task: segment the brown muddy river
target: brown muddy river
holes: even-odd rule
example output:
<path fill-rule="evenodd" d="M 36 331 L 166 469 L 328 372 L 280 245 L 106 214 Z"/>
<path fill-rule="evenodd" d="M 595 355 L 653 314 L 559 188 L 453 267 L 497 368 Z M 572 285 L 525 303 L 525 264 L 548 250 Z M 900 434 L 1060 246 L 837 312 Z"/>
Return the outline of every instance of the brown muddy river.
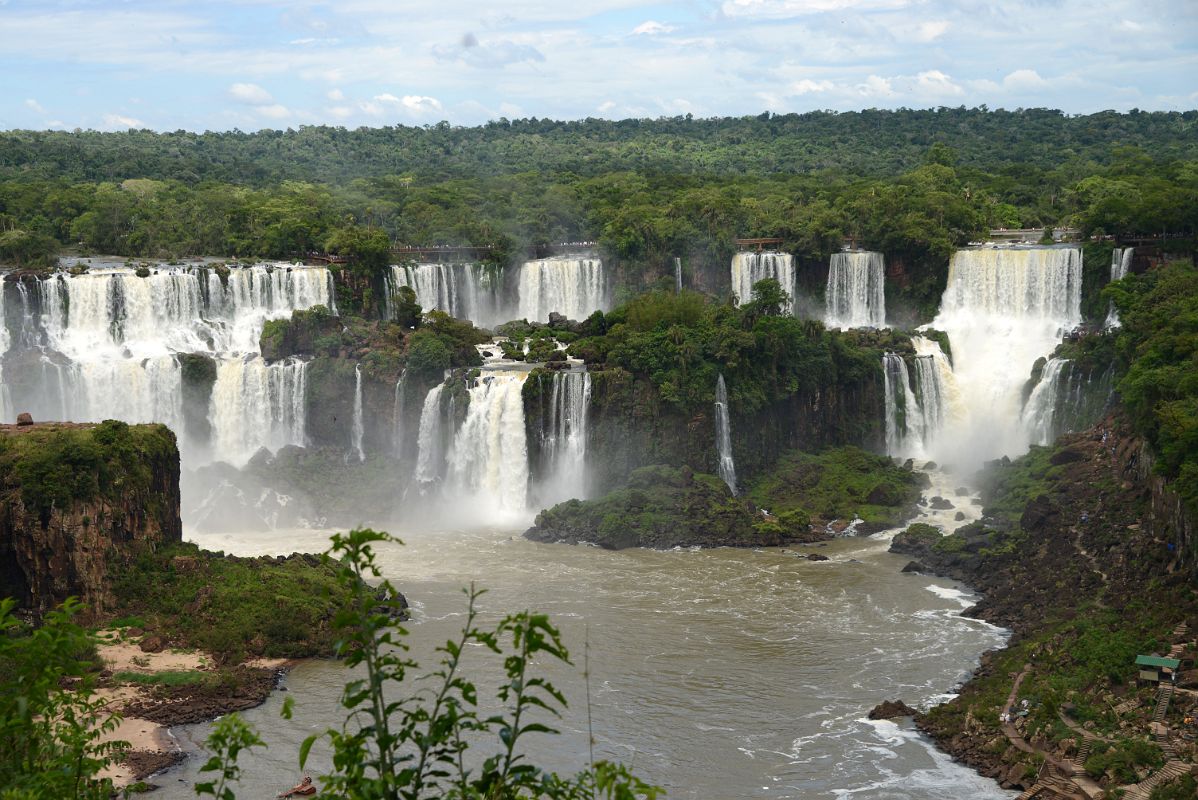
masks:
<path fill-rule="evenodd" d="M 906 560 L 886 552 L 888 537 L 848 538 L 800 551 L 827 554 L 829 562 L 811 562 L 783 550 L 602 551 L 597 548 L 532 544 L 510 530 L 400 532 L 406 543 L 380 552 L 385 572 L 414 605 L 410 634 L 413 655 L 429 664 L 431 649 L 457 631 L 465 608 L 461 588 L 473 581 L 489 590 L 481 602 L 487 620 L 524 607 L 548 612 L 563 631 L 577 666 L 552 668 L 550 674 L 571 701 L 558 736 L 535 742 L 536 761 L 560 772 L 573 772 L 587 763 L 586 687 L 582 667 L 585 640 L 590 642 L 591 710 L 597 757 L 622 760 L 644 778 L 666 788 L 669 798 L 898 798 L 987 800 L 1015 796 L 942 755 L 905 723 L 867 721 L 866 712 L 882 700 L 899 698 L 923 708 L 944 698 L 973 668 L 980 653 L 1004 642 L 1004 631 L 960 616 L 970 597 L 954 582 L 899 572 Z M 335 701 L 347 673 L 334 662 L 314 661 L 299 665 L 286 680 L 288 695 L 276 692 L 264 706 L 244 714 L 270 746 L 244 757 L 239 798 L 270 797 L 299 779 L 296 755 L 301 740 L 340 718 Z M 289 531 L 249 536 L 192 535 L 204 547 L 246 554 L 323 550 L 325 532 Z M 157 778 L 165 798 L 193 797 L 194 772 L 204 760 L 194 754 L 182 768 Z M 209 727 L 203 724 L 174 730 L 182 746 L 195 754 Z M 329 753 L 317 746 L 309 770 L 316 775 L 329 766 Z M 278 717 L 284 695 L 297 702 L 293 721 Z M 476 661 L 478 680 L 496 675 L 496 663 Z"/>

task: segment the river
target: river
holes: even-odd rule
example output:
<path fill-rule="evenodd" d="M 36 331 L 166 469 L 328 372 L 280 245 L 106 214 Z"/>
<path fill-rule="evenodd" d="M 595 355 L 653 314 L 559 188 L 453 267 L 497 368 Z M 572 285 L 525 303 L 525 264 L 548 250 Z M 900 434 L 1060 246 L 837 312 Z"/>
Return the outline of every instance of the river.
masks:
<path fill-rule="evenodd" d="M 584 646 L 589 639 L 591 713 L 596 757 L 622 760 L 643 778 L 666 788 L 669 798 L 821 798 L 985 800 L 1015 796 L 938 752 L 905 722 L 870 722 L 865 715 L 877 702 L 899 698 L 922 708 L 939 701 L 968 675 L 981 652 L 1005 642 L 1004 630 L 960 616 L 971 596 L 955 582 L 900 572 L 906 560 L 887 552 L 888 535 L 839 539 L 820 547 L 796 549 L 827 555 L 829 561 L 811 562 L 789 550 L 610 550 L 533 543 L 512 530 L 399 531 L 406 544 L 380 548 L 381 567 L 413 604 L 412 654 L 428 663 L 432 647 L 450 637 L 462 622 L 463 588 L 473 581 L 488 590 L 481 603 L 486 620 L 524 607 L 549 612 L 565 635 L 576 665 L 548 672 L 571 701 L 558 737 L 541 739 L 535 746 L 537 763 L 567 773 L 584 766 L 587 756 L 587 686 L 583 676 Z M 346 672 L 331 660 L 300 663 L 285 682 L 297 710 L 291 722 L 279 718 L 283 692 L 245 715 L 270 746 L 242 757 L 245 776 L 237 793 L 242 798 L 270 796 L 299 779 L 295 753 L 304 737 L 340 718 L 335 703 Z M 250 555 L 322 550 L 328 533 L 303 530 L 246 536 L 191 535 L 203 547 Z M 194 797 L 191 787 L 203 759 L 193 755 L 183 767 L 158 778 L 165 798 Z M 195 753 L 210 726 L 199 724 L 174 731 L 184 748 Z M 329 754 L 316 747 L 310 769 L 316 775 L 329 766 Z M 496 675 L 496 663 L 477 673 Z"/>

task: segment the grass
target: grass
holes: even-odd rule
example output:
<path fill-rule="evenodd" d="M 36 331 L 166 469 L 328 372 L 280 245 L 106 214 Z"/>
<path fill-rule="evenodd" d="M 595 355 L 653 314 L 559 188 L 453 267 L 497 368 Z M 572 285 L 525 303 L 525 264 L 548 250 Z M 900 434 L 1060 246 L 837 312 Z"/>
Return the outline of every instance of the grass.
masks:
<path fill-rule="evenodd" d="M 177 686 L 202 684 L 208 679 L 209 673 L 193 670 L 181 670 L 150 673 L 123 671 L 113 674 L 115 682 L 148 686 L 165 686 L 172 687 Z"/>
<path fill-rule="evenodd" d="M 330 621 L 344 599 L 344 590 L 338 586 L 333 567 L 312 556 L 291 556 L 286 559 L 233 557 L 199 550 L 194 544 L 182 543 L 153 554 L 144 554 L 129 565 L 113 565 L 112 586 L 117 602 L 116 612 L 126 619 L 137 618 L 145 629 L 165 636 L 173 645 L 213 652 L 218 664 L 232 664 L 253 656 L 297 658 L 332 654 L 334 641 Z"/>

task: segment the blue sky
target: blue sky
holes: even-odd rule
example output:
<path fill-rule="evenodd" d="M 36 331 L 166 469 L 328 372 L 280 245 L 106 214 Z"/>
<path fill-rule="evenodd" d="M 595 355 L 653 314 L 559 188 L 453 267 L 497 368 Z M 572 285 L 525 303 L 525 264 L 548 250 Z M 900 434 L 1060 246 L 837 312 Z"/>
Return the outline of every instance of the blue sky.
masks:
<path fill-rule="evenodd" d="M 684 0 L 680 2 L 499 0 L 487 3 L 462 0 L 337 0 L 333 2 L 118 0 L 0 0 L 0 128 L 253 130 L 304 125 L 475 124 L 503 116 L 567 118 L 677 115 L 715 116 L 811 110 L 950 106 L 1055 107 L 1074 114 L 1110 109 L 1184 110 L 1198 108 L 1198 0 Z"/>

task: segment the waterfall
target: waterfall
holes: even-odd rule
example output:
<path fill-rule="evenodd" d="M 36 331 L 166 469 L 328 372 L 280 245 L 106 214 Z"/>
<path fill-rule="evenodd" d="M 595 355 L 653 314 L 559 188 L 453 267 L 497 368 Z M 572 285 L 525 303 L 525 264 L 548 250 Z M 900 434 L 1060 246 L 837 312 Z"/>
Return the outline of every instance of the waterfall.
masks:
<path fill-rule="evenodd" d="M 586 371 L 559 371 L 552 375 L 548 419 L 542 432 L 542 462 L 544 466 L 538 500 L 547 506 L 572 498 L 586 499 L 586 485 L 587 415 L 591 392 L 591 377 Z"/>
<path fill-rule="evenodd" d="M 727 484 L 733 495 L 737 494 L 737 485 L 735 467 L 731 444 L 727 389 L 724 377 L 720 374 L 717 381 L 714 408 L 716 427 L 716 446 L 718 457 L 718 475 Z"/>
<path fill-rule="evenodd" d="M 489 518 L 502 517 L 514 518 L 526 515 L 529 474 L 522 388 L 527 372 L 490 371 L 476 378 L 469 390 L 469 407 L 464 421 L 454 437 L 448 460 L 448 488 L 452 496 L 484 506 Z"/>
<path fill-rule="evenodd" d="M 393 319 L 395 315 L 393 304 L 395 292 L 401 285 L 412 288 L 421 307 L 426 310 L 434 309 L 443 311 L 456 318 L 469 320 L 480 326 L 491 327 L 503 321 L 499 288 L 490 271 L 481 264 L 453 263 L 424 263 L 391 266 L 385 311 L 387 318 Z"/>
<path fill-rule="evenodd" d="M 1029 395 L 1022 412 L 1021 421 L 1031 444 L 1050 445 L 1063 433 L 1080 430 L 1097 421 L 1103 412 L 1113 387 L 1113 365 L 1095 379 L 1094 371 L 1085 369 L 1069 359 L 1053 357 L 1045 363 L 1038 381 Z"/>
<path fill-rule="evenodd" d="M 212 390 L 209 416 L 213 429 L 213 448 L 220 458 L 236 465 L 242 465 L 261 449 L 276 450 L 287 445 L 304 446 L 306 442 L 306 362 L 294 359 L 267 365 L 260 356 L 227 359 L 218 363 L 216 380 Z"/>
<path fill-rule="evenodd" d="M 682 262 L 680 257 L 674 257 L 675 277 L 675 282 L 676 294 L 680 294 L 682 290 Z"/>
<path fill-rule="evenodd" d="M 905 455 L 914 450 L 921 453 L 925 435 L 924 410 L 920 406 L 911 387 L 909 372 L 905 360 L 895 353 L 887 353 L 883 355 L 886 448 L 887 454 L 894 456 Z"/>
<path fill-rule="evenodd" d="M 1134 248 L 1115 248 L 1112 252 L 1112 259 L 1110 271 L 1110 281 L 1112 282 L 1123 279 L 1129 273 L 1134 255 Z M 1121 325 L 1118 313 L 1111 302 L 1105 324 L 1105 328 L 1115 328 Z"/>
<path fill-rule="evenodd" d="M 351 429 L 351 448 L 360 463 L 366 460 L 363 448 L 364 427 L 362 393 L 362 380 L 360 364 L 355 364 L 355 388 Z"/>
<path fill-rule="evenodd" d="M 7 282 L 2 281 L 4 276 L 0 276 L 0 422 L 6 423 L 15 421 L 15 411 L 12 406 L 9 390 L 3 379 L 3 358 L 11 344 L 11 338 L 8 330 L 5 303 L 6 298 L 5 293 Z"/>
<path fill-rule="evenodd" d="M 420 418 L 417 443 L 418 453 L 415 477 L 417 482 L 425 484 L 432 483 L 440 478 L 444 461 L 444 439 L 442 431 L 441 399 L 445 384 L 438 384 L 429 391 L 424 400 Z"/>
<path fill-rule="evenodd" d="M 529 261 L 523 264 L 519 273 L 517 317 L 533 321 L 546 321 L 552 311 L 574 320 L 584 320 L 597 310 L 608 310 L 608 291 L 606 274 L 600 259 L 589 257 L 559 256 L 551 258 Z"/>
<path fill-rule="evenodd" d="M 406 367 L 400 374 L 395 386 L 392 414 L 392 448 L 395 458 L 402 458 L 404 453 L 403 429 L 403 418 L 405 407 L 406 380 L 407 374 Z"/>
<path fill-rule="evenodd" d="M 885 327 L 884 256 L 878 252 L 863 251 L 834 253 L 831 257 L 826 290 L 826 323 L 829 328 Z"/>
<path fill-rule="evenodd" d="M 278 263 L 231 268 L 223 279 L 215 269 L 159 266 L 144 278 L 125 266 L 94 269 L 82 275 L 59 274 L 30 286 L 15 281 L 22 317 L 12 352 L 24 351 L 20 367 L 9 367 L 23 371 L 20 381 L 11 381 L 12 401 L 39 419 L 61 418 L 84 422 L 115 418 L 132 423 L 161 421 L 176 430 L 184 455 L 199 453 L 241 464 L 259 448 L 304 442 L 303 367 L 293 363 L 267 366 L 258 356 L 260 335 L 266 320 L 286 318 L 295 310 L 322 304 L 332 308 L 332 274 L 327 270 Z M 214 436 L 210 442 L 191 442 L 183 430 L 183 375 L 176 356 L 187 353 L 206 354 L 217 362 L 217 382 L 208 414 Z"/>
<path fill-rule="evenodd" d="M 1022 393 L 1028 372 L 1037 359 L 1050 355 L 1064 333 L 1079 324 L 1082 259 L 1078 248 L 1045 247 L 1035 248 L 972 249 L 955 252 L 950 262 L 948 282 L 934 327 L 948 333 L 953 351 L 953 371 L 967 413 L 948 427 L 952 434 L 941 437 L 936 459 L 978 467 L 982 461 L 1005 454 L 1018 455 L 1030 441 L 1020 418 Z"/>
<path fill-rule="evenodd" d="M 738 306 L 752 301 L 752 286 L 761 280 L 773 278 L 777 281 L 790 299 L 783 309 L 783 314 L 792 314 L 794 306 L 795 278 L 793 256 L 787 253 L 769 252 L 738 252 L 733 257 L 731 269 L 732 292 L 736 295 Z"/>

